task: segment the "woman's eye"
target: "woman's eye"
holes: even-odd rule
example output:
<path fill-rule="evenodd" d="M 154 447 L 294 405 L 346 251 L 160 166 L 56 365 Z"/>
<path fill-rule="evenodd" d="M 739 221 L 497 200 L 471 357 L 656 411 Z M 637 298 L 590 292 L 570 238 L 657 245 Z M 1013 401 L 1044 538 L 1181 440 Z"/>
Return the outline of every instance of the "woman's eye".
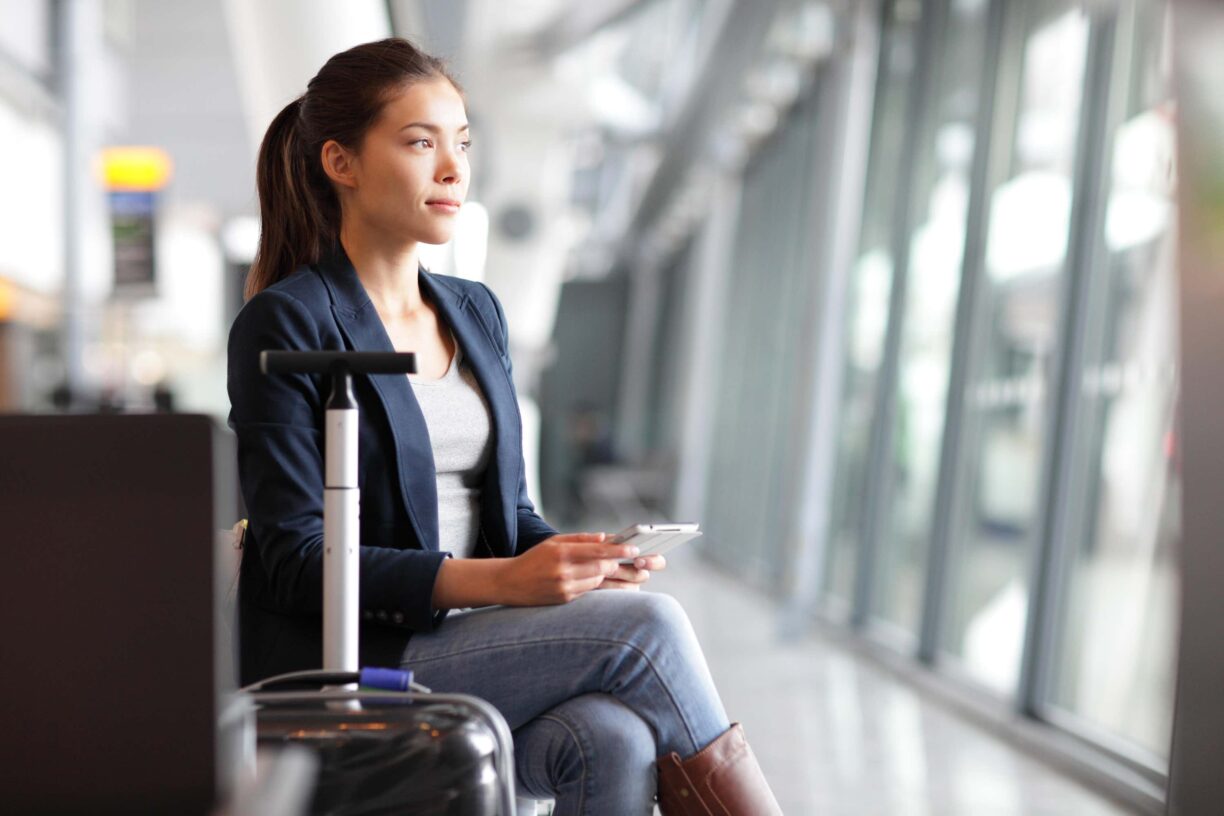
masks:
<path fill-rule="evenodd" d="M 431 140 L 422 138 L 422 139 L 415 140 L 409 143 L 410 145 L 414 146 L 422 144 L 429 146 Z"/>
<path fill-rule="evenodd" d="M 460 143 L 460 148 L 465 152 L 469 151 L 472 144 L 472 140 L 468 140 Z"/>

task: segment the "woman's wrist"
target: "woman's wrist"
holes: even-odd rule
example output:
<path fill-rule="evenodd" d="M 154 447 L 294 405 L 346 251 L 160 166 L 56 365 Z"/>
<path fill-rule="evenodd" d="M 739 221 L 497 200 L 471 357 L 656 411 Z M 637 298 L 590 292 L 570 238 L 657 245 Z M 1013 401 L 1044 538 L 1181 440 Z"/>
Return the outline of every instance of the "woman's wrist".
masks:
<path fill-rule="evenodd" d="M 509 559 L 497 558 L 455 559 L 450 557 L 440 565 L 434 584 L 432 602 L 434 610 L 488 606 L 502 603 L 501 591 L 504 584 L 500 579 Z"/>

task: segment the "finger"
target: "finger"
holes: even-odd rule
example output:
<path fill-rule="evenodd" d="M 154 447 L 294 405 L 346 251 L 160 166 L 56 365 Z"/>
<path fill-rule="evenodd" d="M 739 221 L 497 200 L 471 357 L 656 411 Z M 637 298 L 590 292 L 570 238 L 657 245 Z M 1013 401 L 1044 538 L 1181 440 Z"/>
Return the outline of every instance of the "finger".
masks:
<path fill-rule="evenodd" d="M 667 563 L 665 557 L 660 554 L 655 554 L 638 557 L 640 558 L 635 559 L 634 566 L 639 569 L 653 571 L 660 571 L 666 569 Z"/>
<path fill-rule="evenodd" d="M 561 574 L 564 580 L 583 580 L 591 578 L 607 577 L 612 576 L 623 566 L 618 559 L 590 559 L 588 560 L 572 560 L 562 568 Z"/>
<path fill-rule="evenodd" d="M 583 580 L 606 577 L 615 573 L 619 562 L 599 559 L 573 562 L 564 569 L 563 574 L 567 580 Z"/>
<path fill-rule="evenodd" d="M 638 555 L 639 551 L 637 545 L 627 544 L 610 544 L 605 542 L 591 541 L 572 542 L 567 548 L 567 557 L 572 561 L 607 560 L 624 560 L 631 559 Z"/>
<path fill-rule="evenodd" d="M 622 581 L 612 578 L 607 578 L 597 589 L 601 589 L 631 591 L 636 591 L 640 590 L 640 584 Z"/>
<path fill-rule="evenodd" d="M 605 575 L 598 575 L 590 578 L 568 581 L 566 587 L 566 591 L 576 595 L 580 595 L 598 588 L 607 580 Z"/>
<path fill-rule="evenodd" d="M 619 559 L 602 559 L 598 562 L 601 566 L 603 575 L 607 577 L 614 577 L 620 569 L 624 566 Z"/>
<path fill-rule="evenodd" d="M 592 533 L 584 532 L 582 533 L 577 533 L 559 534 L 551 538 L 556 541 L 575 542 L 598 542 L 603 541 L 608 537 L 606 533 Z"/>
<path fill-rule="evenodd" d="M 609 580 L 615 580 L 638 584 L 643 583 L 649 579 L 650 575 L 647 570 L 635 568 L 634 566 L 624 565 L 618 565 L 616 571 L 609 576 Z"/>

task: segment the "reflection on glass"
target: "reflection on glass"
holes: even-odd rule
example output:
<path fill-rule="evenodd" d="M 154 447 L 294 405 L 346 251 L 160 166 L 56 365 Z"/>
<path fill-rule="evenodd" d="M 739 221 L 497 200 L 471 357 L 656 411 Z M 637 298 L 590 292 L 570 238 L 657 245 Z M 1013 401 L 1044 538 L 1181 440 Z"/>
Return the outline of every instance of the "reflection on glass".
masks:
<path fill-rule="evenodd" d="M 1176 631 L 1176 571 L 1173 550 L 1178 540 L 1180 479 L 1176 457 L 1177 289 L 1173 256 L 1173 119 L 1163 41 L 1165 4 L 1144 0 L 1119 19 L 1119 43 L 1132 57 L 1120 80 L 1126 105 L 1115 132 L 1101 258 L 1090 307 L 1096 319 L 1086 341 L 1085 365 L 1079 388 L 1082 433 L 1075 439 L 1079 478 L 1070 538 L 1074 553 L 1061 621 L 1051 702 L 1132 742 L 1164 761 L 1167 757 L 1171 729 Z"/>
<path fill-rule="evenodd" d="M 914 217 L 916 225 L 910 236 L 906 300 L 899 357 L 896 414 L 889 460 L 889 498 L 880 509 L 885 515 L 878 552 L 872 614 L 915 635 L 919 624 L 946 406 L 946 394 L 963 249 L 975 129 L 985 55 L 987 7 L 985 3 L 962 0 L 953 4 L 943 36 L 937 67 L 932 127 L 919 155 L 915 183 L 918 205 Z"/>
<path fill-rule="evenodd" d="M 1015 7 L 1024 17 L 1023 69 L 1014 76 L 1005 71 L 1001 82 L 1019 82 L 1014 131 L 998 135 L 1010 140 L 1008 176 L 992 193 L 978 340 L 966 396 L 965 472 L 951 560 L 951 592 L 943 647 L 958 658 L 971 677 L 1007 693 L 1017 683 L 1027 606 L 1027 584 L 1030 550 L 1040 518 L 1039 472 L 1047 426 L 1046 386 L 1053 365 L 1069 219 L 1073 170 L 1089 24 L 1081 3 L 1045 0 Z"/>
<path fill-rule="evenodd" d="M 835 481 L 830 517 L 830 543 L 825 585 L 828 596 L 844 606 L 853 599 L 858 550 L 861 545 L 863 502 L 867 487 L 867 465 L 870 431 L 876 399 L 876 387 L 886 331 L 893 270 L 890 235 L 903 141 L 911 136 L 906 129 L 905 108 L 915 67 L 922 4 L 914 0 L 898 0 L 890 4 L 886 15 L 868 171 L 859 255 L 851 276 L 847 308 L 847 354 L 840 407 Z"/>

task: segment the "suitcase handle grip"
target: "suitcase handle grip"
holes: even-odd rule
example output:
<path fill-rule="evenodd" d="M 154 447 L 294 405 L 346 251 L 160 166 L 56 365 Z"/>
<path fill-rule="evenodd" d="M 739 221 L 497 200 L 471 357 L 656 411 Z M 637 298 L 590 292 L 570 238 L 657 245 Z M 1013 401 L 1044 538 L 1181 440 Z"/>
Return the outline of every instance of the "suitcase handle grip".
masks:
<path fill-rule="evenodd" d="M 282 373 L 328 373 L 339 367 L 353 374 L 404 374 L 417 373 L 415 352 L 377 352 L 265 350 L 260 352 L 260 369 L 263 374 Z"/>

